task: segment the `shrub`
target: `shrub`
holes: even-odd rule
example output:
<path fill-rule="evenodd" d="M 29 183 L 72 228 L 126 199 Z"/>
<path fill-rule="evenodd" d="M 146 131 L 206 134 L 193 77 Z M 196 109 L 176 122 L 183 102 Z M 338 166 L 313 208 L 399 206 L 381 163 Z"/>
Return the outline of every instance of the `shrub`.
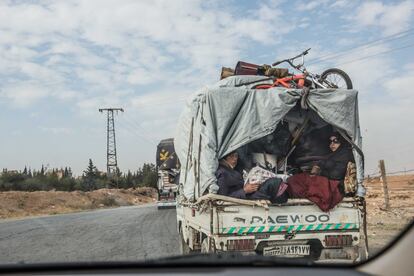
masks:
<path fill-rule="evenodd" d="M 119 206 L 119 205 L 116 201 L 114 197 L 110 196 L 107 196 L 105 197 L 99 202 L 105 206 Z"/>

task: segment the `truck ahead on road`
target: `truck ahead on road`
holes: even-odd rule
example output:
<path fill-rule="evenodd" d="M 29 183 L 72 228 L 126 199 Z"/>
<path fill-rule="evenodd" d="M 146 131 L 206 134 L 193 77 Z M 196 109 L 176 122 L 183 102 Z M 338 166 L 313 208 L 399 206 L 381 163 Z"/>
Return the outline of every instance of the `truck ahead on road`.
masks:
<path fill-rule="evenodd" d="M 251 89 L 255 84 L 268 82 L 264 77 L 254 76 L 234 76 L 222 80 L 217 84 L 199 91 L 187 104 L 179 120 L 175 140 L 175 149 L 182 165 L 177 200 L 177 224 L 183 253 L 197 252 L 210 253 L 230 252 L 244 254 L 298 258 L 304 258 L 320 262 L 354 262 L 366 259 L 368 255 L 368 247 L 366 226 L 365 189 L 363 185 L 363 156 L 358 115 L 357 90 L 317 89 L 306 92 L 294 89 L 275 88 L 264 90 Z M 339 132 L 352 148 L 356 173 L 348 181 L 343 200 L 328 212 L 323 211 L 309 199 L 301 198 L 289 198 L 286 203 L 272 204 L 266 200 L 250 200 L 234 198 L 217 194 L 218 189 L 217 180 L 215 175 L 220 159 L 228 154 L 264 137 L 274 135 L 276 143 L 284 139 L 277 131 L 280 124 L 287 124 L 290 132 L 299 136 L 298 128 L 302 130 L 300 139 L 305 139 L 313 130 L 327 127 Z M 289 147 L 277 156 L 276 174 L 285 180 L 299 172 L 306 171 L 306 164 L 298 164 L 292 156 L 298 156 L 298 146 L 288 143 Z M 312 163 L 319 157 L 308 158 Z"/>
<path fill-rule="evenodd" d="M 158 194 L 158 198 L 157 205 L 158 209 L 169 208 L 175 208 L 176 206 L 177 182 L 178 184 L 180 164 L 175 152 L 174 147 L 174 143 L 173 138 L 169 138 L 160 141 L 157 147 L 156 160 L 157 169 L 158 177 L 157 182 Z"/>

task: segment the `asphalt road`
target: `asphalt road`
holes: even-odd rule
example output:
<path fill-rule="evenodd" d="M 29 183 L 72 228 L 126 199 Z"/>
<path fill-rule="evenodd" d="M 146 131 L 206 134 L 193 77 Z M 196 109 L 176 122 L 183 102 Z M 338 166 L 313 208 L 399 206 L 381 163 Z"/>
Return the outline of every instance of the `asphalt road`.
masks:
<path fill-rule="evenodd" d="M 0 264 L 13 263 L 66 262 L 89 261 L 135 261 L 175 255 L 179 254 L 178 239 L 176 227 L 176 214 L 175 209 L 158 210 L 154 204 L 144 206 L 124 207 L 86 212 L 25 219 L 10 221 L 0 221 Z"/>

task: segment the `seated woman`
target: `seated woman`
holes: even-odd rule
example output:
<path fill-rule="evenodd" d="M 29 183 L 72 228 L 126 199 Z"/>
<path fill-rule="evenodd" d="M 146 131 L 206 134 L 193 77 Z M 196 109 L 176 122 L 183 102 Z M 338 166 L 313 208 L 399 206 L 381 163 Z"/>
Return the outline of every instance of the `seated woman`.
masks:
<path fill-rule="evenodd" d="M 287 201 L 287 192 L 279 193 L 280 184 L 282 183 L 281 179 L 275 178 L 269 179 L 262 184 L 256 183 L 248 183 L 244 184 L 244 180 L 241 173 L 234 169 L 236 167 L 238 160 L 238 152 L 232 152 L 219 161 L 219 166 L 216 175 L 219 188 L 218 194 L 243 199 L 264 199 L 269 200 L 273 203 L 282 203 Z"/>
<path fill-rule="evenodd" d="M 315 174 L 319 174 L 333 180 L 343 180 L 346 172 L 348 162 L 355 162 L 353 156 L 351 148 L 345 146 L 346 142 L 339 134 L 335 132 L 330 136 L 329 141 L 329 147 L 331 152 L 326 159 L 321 161 L 316 165 L 313 168 L 311 173 Z"/>
<path fill-rule="evenodd" d="M 310 173 L 303 172 L 292 176 L 288 180 L 288 194 L 292 197 L 306 198 L 318 205 L 322 211 L 328 211 L 337 205 L 343 198 L 343 185 L 342 180 L 344 179 L 348 162 L 354 162 L 352 152 L 350 147 L 346 147 L 346 143 L 338 133 L 334 132 L 329 139 L 329 146 L 331 153 L 323 160 L 314 165 Z"/>

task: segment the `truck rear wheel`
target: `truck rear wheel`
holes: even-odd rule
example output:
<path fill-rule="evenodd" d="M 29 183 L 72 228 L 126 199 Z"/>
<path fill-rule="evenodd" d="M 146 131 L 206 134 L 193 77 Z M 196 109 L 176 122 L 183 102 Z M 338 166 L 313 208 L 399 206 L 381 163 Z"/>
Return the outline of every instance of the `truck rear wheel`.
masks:
<path fill-rule="evenodd" d="M 191 250 L 187 243 L 185 241 L 183 235 L 182 228 L 180 232 L 179 244 L 180 250 L 182 255 L 187 255 L 191 253 Z"/>
<path fill-rule="evenodd" d="M 201 244 L 201 253 L 209 253 L 209 249 L 208 242 L 207 238 L 204 238 Z"/>
<path fill-rule="evenodd" d="M 368 258 L 368 254 L 367 250 L 365 246 L 360 246 L 358 249 L 358 253 L 359 255 L 357 259 L 357 261 L 358 263 L 366 261 Z"/>
<path fill-rule="evenodd" d="M 208 237 L 204 238 L 201 244 L 201 253 L 207 254 L 210 253 L 214 253 L 214 249 L 210 249 L 208 243 L 208 238 L 206 238 Z M 213 243 L 214 241 L 213 239 L 209 242 Z M 213 244 L 212 245 L 213 247 Z"/>

